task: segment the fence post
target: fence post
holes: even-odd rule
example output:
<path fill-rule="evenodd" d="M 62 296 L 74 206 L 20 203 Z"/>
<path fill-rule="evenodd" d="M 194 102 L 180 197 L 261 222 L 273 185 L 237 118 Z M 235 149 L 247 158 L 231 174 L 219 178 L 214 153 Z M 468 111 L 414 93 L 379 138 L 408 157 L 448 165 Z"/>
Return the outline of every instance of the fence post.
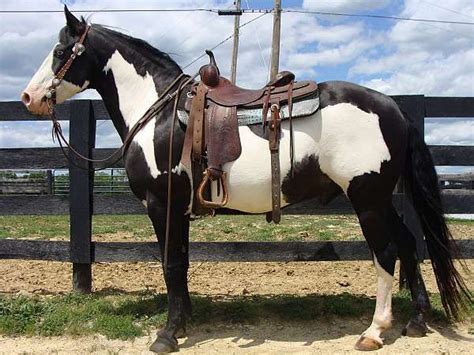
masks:
<path fill-rule="evenodd" d="M 52 170 L 47 170 L 46 173 L 47 192 L 48 195 L 52 195 L 54 191 L 53 184 L 54 179 Z"/>
<path fill-rule="evenodd" d="M 407 195 L 410 189 L 406 181 L 403 181 L 403 220 L 408 229 L 412 232 L 416 239 L 416 245 L 419 261 L 423 261 L 425 252 L 424 235 L 412 203 Z M 424 130 L 425 111 L 424 95 L 413 95 L 411 96 L 406 96 L 400 105 L 402 110 L 407 113 L 412 123 L 424 141 L 425 129 Z M 407 282 L 402 262 L 400 265 L 400 283 L 399 288 L 402 289 L 407 288 Z"/>
<path fill-rule="evenodd" d="M 70 164 L 69 168 L 70 182 L 69 200 L 70 206 L 70 249 L 71 261 L 73 264 L 73 290 L 82 293 L 90 293 L 92 288 L 91 255 L 92 218 L 93 204 L 93 192 L 94 172 L 79 168 L 80 167 L 87 168 L 92 167 L 90 163 L 81 160 L 70 153 L 71 160 L 78 166 Z M 91 102 L 88 100 L 71 101 L 70 133 L 69 134 L 70 144 L 81 154 L 88 158 L 92 158 L 92 150 L 95 145 L 95 120 Z"/>

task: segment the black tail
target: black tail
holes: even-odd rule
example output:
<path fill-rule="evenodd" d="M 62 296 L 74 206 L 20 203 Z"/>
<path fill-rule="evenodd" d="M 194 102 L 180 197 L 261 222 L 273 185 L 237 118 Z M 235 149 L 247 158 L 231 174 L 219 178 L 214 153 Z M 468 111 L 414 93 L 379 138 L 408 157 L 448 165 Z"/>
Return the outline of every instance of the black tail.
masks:
<path fill-rule="evenodd" d="M 459 252 L 445 221 L 441 200 L 439 184 L 431 155 L 423 139 L 415 128 L 410 123 L 407 162 L 405 177 L 411 190 L 412 200 L 420 219 L 432 265 L 444 308 L 449 318 L 460 319 L 465 311 L 472 303 L 472 296 L 462 277 L 456 269 L 453 262 L 453 257 L 458 256 Z"/>

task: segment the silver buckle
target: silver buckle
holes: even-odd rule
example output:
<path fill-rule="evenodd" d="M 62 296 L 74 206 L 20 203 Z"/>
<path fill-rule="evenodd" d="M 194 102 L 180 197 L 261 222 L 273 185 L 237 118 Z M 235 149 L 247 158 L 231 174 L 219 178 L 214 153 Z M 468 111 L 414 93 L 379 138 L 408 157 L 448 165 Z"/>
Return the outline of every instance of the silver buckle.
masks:
<path fill-rule="evenodd" d="M 75 43 L 74 47 L 73 48 L 73 52 L 78 56 L 80 56 L 85 50 L 85 46 L 83 44 L 79 43 Z"/>

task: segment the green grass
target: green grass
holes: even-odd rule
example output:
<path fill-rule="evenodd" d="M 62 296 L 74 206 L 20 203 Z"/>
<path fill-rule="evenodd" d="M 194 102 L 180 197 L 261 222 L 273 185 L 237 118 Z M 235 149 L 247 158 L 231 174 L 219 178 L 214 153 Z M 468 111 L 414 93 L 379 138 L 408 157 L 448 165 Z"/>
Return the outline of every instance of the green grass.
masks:
<path fill-rule="evenodd" d="M 233 216 L 221 215 L 213 218 L 209 217 L 198 219 L 191 224 L 191 237 L 193 241 L 218 241 L 225 240 L 234 241 L 238 240 L 247 241 L 292 241 L 315 240 L 351 240 L 362 239 L 356 216 L 284 216 L 280 225 L 267 224 L 263 215 L 241 215 Z M 69 233 L 69 216 L 0 216 L 0 238 L 52 239 L 67 240 Z M 155 240 L 153 229 L 147 217 L 143 215 L 107 216 L 93 216 L 93 237 L 98 240 L 103 236 L 111 238 L 117 233 L 121 233 L 120 237 L 129 240 Z"/>
<path fill-rule="evenodd" d="M 474 226 L 474 219 L 469 220 L 465 219 L 455 218 L 447 218 L 448 224 L 456 224 L 470 226 Z"/>
<path fill-rule="evenodd" d="M 0 216 L 0 239 L 5 238 L 62 239 L 68 239 L 69 235 L 69 216 L 65 215 L 59 215 L 57 216 Z M 144 215 L 128 215 L 126 216 L 113 215 L 109 216 L 94 216 L 93 221 L 93 235 L 112 234 L 119 232 L 130 234 L 131 237 L 139 239 L 149 236 L 153 234 L 153 230 L 148 218 Z"/>
<path fill-rule="evenodd" d="M 76 336 L 98 333 L 112 339 L 131 339 L 148 333 L 165 324 L 166 318 L 166 295 L 145 292 L 140 294 L 106 294 L 84 295 L 72 294 L 64 296 L 42 297 L 21 297 L 0 296 L 0 334 L 9 336 L 26 335 L 54 336 L 63 335 L 72 335 Z M 345 293 L 337 295 L 315 295 L 303 296 L 283 295 L 267 297 L 263 296 L 237 296 L 229 298 L 214 298 L 197 295 L 192 296 L 194 311 L 190 326 L 213 326 L 218 323 L 233 324 L 255 324 L 262 321 L 298 322 L 346 317 L 357 318 L 363 317 L 371 318 L 375 304 L 375 300 L 362 295 L 353 295 Z M 407 292 L 396 294 L 393 299 L 395 316 L 398 322 L 407 322 L 412 312 L 411 300 Z M 447 323 L 437 294 L 432 296 L 434 309 L 432 313 L 435 320 L 442 323 Z"/>
<path fill-rule="evenodd" d="M 353 215 L 323 215 L 319 216 L 305 215 L 299 215 L 283 216 L 282 221 L 279 225 L 269 224 L 262 215 L 238 215 L 234 216 L 220 215 L 213 218 L 209 217 L 198 219 L 191 224 L 191 240 L 196 241 L 294 241 L 331 240 L 363 240 L 357 218 Z M 67 240 L 69 235 L 69 216 L 0 216 L 0 239 L 5 238 L 48 239 Z M 94 239 L 108 238 L 108 240 L 125 239 L 130 241 L 155 240 L 153 229 L 146 215 L 99 215 L 93 217 L 93 233 Z M 449 224 L 459 226 L 474 227 L 474 220 L 449 219 Z M 120 236 L 115 235 L 120 232 Z"/>
<path fill-rule="evenodd" d="M 282 221 L 279 225 L 268 224 L 263 215 L 238 215 L 234 216 L 220 215 L 213 218 L 209 217 L 198 219 L 191 224 L 191 240 L 196 241 L 297 241 L 326 240 L 363 240 L 357 218 L 353 215 L 324 215 L 320 216 L 304 215 L 283 216 Z M 0 216 L 0 238 L 52 239 L 67 240 L 69 235 L 69 216 Z M 93 217 L 93 231 L 94 239 L 101 240 L 101 238 L 135 240 L 155 240 L 153 229 L 146 215 L 99 215 Z M 459 226 L 474 227 L 474 220 L 448 219 L 449 224 Z M 117 233 L 121 235 L 115 238 Z"/>

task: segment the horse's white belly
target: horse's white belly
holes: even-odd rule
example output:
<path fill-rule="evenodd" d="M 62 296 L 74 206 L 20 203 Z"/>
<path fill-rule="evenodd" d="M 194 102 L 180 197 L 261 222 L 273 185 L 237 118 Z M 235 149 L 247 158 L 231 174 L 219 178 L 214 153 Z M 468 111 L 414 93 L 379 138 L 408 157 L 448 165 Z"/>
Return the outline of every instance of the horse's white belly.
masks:
<path fill-rule="evenodd" d="M 304 158 L 312 155 L 318 158 L 321 171 L 326 174 L 346 192 L 351 181 L 354 177 L 373 172 L 380 173 L 382 162 L 390 160 L 390 154 L 380 129 L 379 118 L 376 114 L 366 112 L 349 103 L 343 103 L 326 107 L 311 116 L 294 120 L 295 164 Z M 247 127 L 238 127 L 242 144 L 242 155 L 235 161 L 224 165 L 224 169 L 228 175 L 229 202 L 225 207 L 251 213 L 259 213 L 271 211 L 271 161 L 268 141 L 256 135 Z M 281 183 L 290 171 L 290 156 L 289 121 L 283 121 L 280 149 Z M 217 196 L 216 184 L 212 186 L 212 201 L 218 201 L 222 198 Z M 282 193 L 282 206 L 288 205 Z"/>
<path fill-rule="evenodd" d="M 242 153 L 236 161 L 225 164 L 223 168 L 227 173 L 228 178 L 229 202 L 225 207 L 251 213 L 259 213 L 271 211 L 271 159 L 268 140 L 258 136 L 245 126 L 241 126 L 239 130 L 240 137 L 242 144 Z M 306 118 L 301 118 L 293 120 L 295 151 L 295 162 L 301 161 L 305 156 L 318 154 L 317 144 L 320 133 L 320 126 L 314 115 Z M 290 146 L 289 121 L 283 121 L 280 149 L 281 182 L 286 177 L 290 170 Z M 212 201 L 219 201 L 221 197 L 217 197 L 215 183 L 212 189 Z M 282 195 L 282 206 L 288 205 Z"/>

